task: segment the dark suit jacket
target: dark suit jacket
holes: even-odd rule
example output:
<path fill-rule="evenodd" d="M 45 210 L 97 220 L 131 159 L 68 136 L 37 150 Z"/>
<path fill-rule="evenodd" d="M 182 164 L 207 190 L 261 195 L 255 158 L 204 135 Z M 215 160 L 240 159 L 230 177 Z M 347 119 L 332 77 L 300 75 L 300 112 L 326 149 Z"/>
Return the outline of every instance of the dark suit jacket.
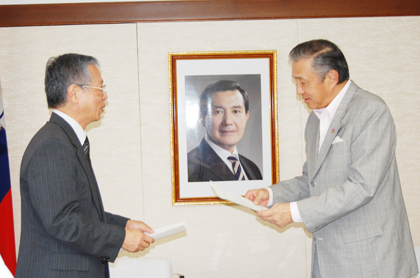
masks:
<path fill-rule="evenodd" d="M 98 185 L 87 158 L 77 137 L 70 125 L 57 115 L 53 113 L 49 122 L 37 132 L 29 144 L 22 159 L 20 179 L 21 201 L 21 239 L 16 274 L 15 278 L 78 277 L 107 277 L 107 263 L 102 262 L 115 260 L 126 236 L 124 228 L 128 219 L 123 217 L 104 212 Z"/>
<path fill-rule="evenodd" d="M 207 181 L 218 181 L 237 180 L 236 177 L 224 162 L 220 158 L 215 151 L 211 148 L 207 142 L 203 139 L 198 147 L 197 147 L 188 153 L 188 182 Z M 252 161 L 241 155 L 239 155 L 240 162 L 249 180 L 255 180 L 262 179 L 262 176 L 258 167 Z"/>

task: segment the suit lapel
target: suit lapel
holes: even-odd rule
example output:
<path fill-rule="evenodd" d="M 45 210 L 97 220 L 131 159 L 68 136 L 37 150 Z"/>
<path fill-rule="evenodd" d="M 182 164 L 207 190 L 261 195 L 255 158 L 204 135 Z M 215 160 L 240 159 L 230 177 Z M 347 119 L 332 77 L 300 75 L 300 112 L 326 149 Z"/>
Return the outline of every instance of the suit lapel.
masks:
<path fill-rule="evenodd" d="M 256 180 L 257 178 L 257 177 L 252 169 L 253 168 L 249 165 L 248 164 L 246 159 L 241 155 L 239 155 L 240 162 L 242 167 L 242 170 L 245 171 L 246 177 L 247 175 L 248 180 Z"/>
<path fill-rule="evenodd" d="M 352 82 L 349 87 L 337 109 L 326 135 L 323 143 L 318 154 L 318 143 L 315 146 L 308 141 L 308 161 L 316 161 L 311 172 L 308 168 L 310 181 L 315 176 L 321 166 L 327 155 L 331 146 L 333 141 L 341 128 L 341 122 L 346 113 L 348 108 L 350 104 L 353 99 L 358 87 Z M 316 127 L 317 133 L 316 140 L 310 140 L 319 142 L 319 119 Z M 312 160 L 309 159 L 310 155 Z"/>
<path fill-rule="evenodd" d="M 320 122 L 316 115 L 312 112 L 308 119 L 308 123 L 306 127 L 306 136 L 307 140 L 306 144 L 307 160 L 308 173 L 310 180 L 315 175 L 315 171 L 314 166 L 318 156 L 319 133 L 319 130 Z"/>
<path fill-rule="evenodd" d="M 80 163 L 88 178 L 88 181 L 92 195 L 92 198 L 101 220 L 103 220 L 104 216 L 104 210 L 97 183 L 93 170 L 90 165 L 87 157 L 80 143 L 80 142 L 71 126 L 64 120 L 60 117 L 53 112 L 49 121 L 58 125 L 62 128 L 69 138 L 71 142 L 77 150 L 76 155 Z"/>
<path fill-rule="evenodd" d="M 221 159 L 213 149 L 209 146 L 207 142 L 203 139 L 201 143 L 200 142 L 201 152 L 202 150 L 203 163 L 210 168 L 215 179 L 217 178 L 220 180 L 236 180 L 235 176 L 227 166 Z"/>

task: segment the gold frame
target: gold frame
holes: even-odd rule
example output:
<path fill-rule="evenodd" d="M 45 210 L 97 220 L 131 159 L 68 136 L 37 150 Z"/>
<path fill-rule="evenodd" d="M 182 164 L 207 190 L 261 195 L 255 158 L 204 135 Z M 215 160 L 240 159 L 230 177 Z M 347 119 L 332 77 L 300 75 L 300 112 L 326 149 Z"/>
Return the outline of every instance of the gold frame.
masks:
<path fill-rule="evenodd" d="M 269 102 L 270 117 L 271 159 L 271 181 L 266 186 L 276 183 L 280 181 L 279 161 L 278 131 L 277 76 L 277 54 L 276 50 L 263 50 L 259 51 L 233 51 L 211 52 L 177 52 L 169 53 L 169 84 L 170 98 L 171 154 L 172 188 L 172 205 L 195 205 L 232 204 L 231 202 L 220 199 L 216 197 L 194 197 L 180 198 L 180 191 L 179 155 L 178 112 L 177 67 L 177 61 L 184 60 L 207 60 L 211 59 L 215 60 L 220 59 L 268 59 L 269 69 L 269 93 L 270 91 Z"/>

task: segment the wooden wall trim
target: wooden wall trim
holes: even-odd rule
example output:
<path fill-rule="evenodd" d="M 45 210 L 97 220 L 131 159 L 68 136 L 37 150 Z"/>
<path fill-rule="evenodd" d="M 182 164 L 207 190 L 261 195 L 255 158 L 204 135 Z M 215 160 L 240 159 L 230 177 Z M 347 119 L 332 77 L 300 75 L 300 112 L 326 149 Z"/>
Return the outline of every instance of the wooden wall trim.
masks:
<path fill-rule="evenodd" d="M 86 24 L 100 24 L 146 22 L 175 21 L 226 20 L 283 19 L 298 18 L 343 17 L 406 16 L 420 16 L 420 0 L 348 0 L 344 1 L 336 0 L 213 0 L 206 1 L 198 0 L 191 1 L 130 2 L 63 4 L 13 5 L 0 5 L 0 27 L 25 26 L 63 25 Z"/>

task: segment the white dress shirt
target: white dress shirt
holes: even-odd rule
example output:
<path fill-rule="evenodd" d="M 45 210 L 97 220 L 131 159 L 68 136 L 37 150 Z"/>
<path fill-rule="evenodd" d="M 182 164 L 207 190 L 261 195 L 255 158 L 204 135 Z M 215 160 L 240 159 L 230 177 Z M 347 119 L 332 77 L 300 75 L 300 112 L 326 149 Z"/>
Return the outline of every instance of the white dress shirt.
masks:
<path fill-rule="evenodd" d="M 336 112 L 351 82 L 349 79 L 346 84 L 339 93 L 327 107 L 319 109 L 314 109 L 314 114 L 319 118 L 320 122 L 320 135 L 318 149 L 318 153 L 321 148 L 326 135 L 327 131 Z M 297 202 L 290 202 L 290 206 L 292 218 L 294 222 L 302 222 L 302 220 L 297 206 Z M 269 192 L 269 201 L 267 206 L 273 206 L 273 193 L 270 187 L 266 188 Z"/>
<path fill-rule="evenodd" d="M 230 155 L 234 155 L 237 157 L 242 169 L 243 175 L 244 173 L 245 180 L 249 180 L 248 179 L 242 165 L 241 166 L 239 155 L 236 146 L 235 147 L 234 151 L 231 153 L 217 145 L 210 140 L 206 134 L 205 140 L 216 153 L 228 167 L 231 171 L 234 175 L 235 174 L 233 170 L 232 162 L 229 161 L 228 158 Z"/>
<path fill-rule="evenodd" d="M 59 116 L 69 124 L 72 128 L 76 134 L 81 144 L 82 147 L 83 145 L 85 140 L 87 135 L 86 136 L 86 131 L 82 128 L 78 122 L 68 115 L 58 110 L 54 109 L 53 112 L 54 113 Z"/>

